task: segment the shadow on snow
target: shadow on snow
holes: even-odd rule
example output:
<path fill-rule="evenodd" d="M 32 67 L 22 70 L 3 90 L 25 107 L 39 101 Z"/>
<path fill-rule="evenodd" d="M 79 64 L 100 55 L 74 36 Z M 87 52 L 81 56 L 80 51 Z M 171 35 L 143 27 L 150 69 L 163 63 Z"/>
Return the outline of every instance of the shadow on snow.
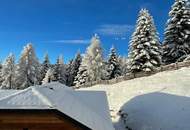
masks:
<path fill-rule="evenodd" d="M 121 112 L 123 113 L 127 113 L 126 125 L 134 130 L 189 130 L 190 128 L 190 97 L 187 97 L 174 95 L 163 93 L 151 93 L 149 94 L 142 95 L 134 98 L 128 102 L 124 104 L 121 108 Z M 116 128 L 121 130 L 122 129 L 117 127 L 120 126 L 123 124 L 123 121 L 120 117 L 120 121 L 115 124 Z"/>

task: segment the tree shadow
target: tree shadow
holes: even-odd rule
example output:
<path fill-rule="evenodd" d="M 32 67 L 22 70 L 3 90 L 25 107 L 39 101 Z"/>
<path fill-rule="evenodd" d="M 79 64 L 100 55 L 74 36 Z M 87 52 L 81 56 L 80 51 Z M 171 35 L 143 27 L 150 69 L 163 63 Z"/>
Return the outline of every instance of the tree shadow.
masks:
<path fill-rule="evenodd" d="M 135 97 L 121 107 L 120 116 L 121 114 L 120 120 L 115 124 L 116 128 L 122 130 L 122 128 L 117 127 L 122 125 L 120 124 L 124 124 L 124 121 L 125 121 L 125 126 L 127 126 L 133 130 L 190 130 L 190 97 L 187 97 L 174 95 L 163 93 L 149 93 L 151 94 L 147 94 Z M 127 120 L 123 120 L 124 118 Z"/>

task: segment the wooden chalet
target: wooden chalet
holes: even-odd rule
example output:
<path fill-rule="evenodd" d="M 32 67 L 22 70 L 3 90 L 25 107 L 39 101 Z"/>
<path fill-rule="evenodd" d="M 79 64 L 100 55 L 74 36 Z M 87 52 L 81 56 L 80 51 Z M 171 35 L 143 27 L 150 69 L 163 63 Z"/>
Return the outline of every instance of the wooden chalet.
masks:
<path fill-rule="evenodd" d="M 31 87 L 24 90 L 0 90 L 0 130 L 114 130 L 112 123 L 110 118 L 108 105 L 105 92 L 87 91 L 75 91 L 65 86 L 58 83 L 52 83 L 47 85 Z"/>

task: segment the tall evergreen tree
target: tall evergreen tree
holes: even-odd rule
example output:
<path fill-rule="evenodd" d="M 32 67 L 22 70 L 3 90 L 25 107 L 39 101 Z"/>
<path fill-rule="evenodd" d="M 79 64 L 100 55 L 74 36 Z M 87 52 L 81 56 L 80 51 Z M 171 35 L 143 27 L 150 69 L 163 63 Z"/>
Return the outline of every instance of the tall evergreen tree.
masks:
<path fill-rule="evenodd" d="M 68 82 L 68 86 L 74 86 L 75 85 L 74 82 L 75 77 L 76 77 L 79 70 L 80 64 L 81 66 L 82 59 L 81 55 L 78 51 L 77 55 L 76 55 L 74 60 L 72 61 L 70 67 L 71 65 L 70 70 L 69 76 L 68 80 L 69 78 Z"/>
<path fill-rule="evenodd" d="M 0 61 L 0 71 L 2 68 L 2 63 Z"/>
<path fill-rule="evenodd" d="M 109 74 L 109 79 L 111 79 L 121 76 L 122 72 L 121 67 L 121 65 L 119 61 L 118 56 L 116 52 L 116 50 L 113 46 L 110 51 L 109 57 L 108 60 L 108 66 L 107 70 Z"/>
<path fill-rule="evenodd" d="M 54 69 L 50 68 L 49 68 L 42 82 L 42 84 L 43 84 L 49 83 L 55 81 L 54 73 Z"/>
<path fill-rule="evenodd" d="M 0 86 L 1 86 L 3 81 L 2 76 L 2 63 L 0 61 Z"/>
<path fill-rule="evenodd" d="M 42 84 L 42 81 L 45 77 L 47 72 L 51 66 L 49 59 L 49 58 L 48 54 L 45 54 L 44 60 L 41 66 L 41 79 L 40 80 Z"/>
<path fill-rule="evenodd" d="M 80 68 L 79 66 L 79 71 L 76 77 L 75 82 L 76 86 L 81 86 L 79 85 L 86 83 L 84 82 L 93 81 L 101 80 L 103 76 L 103 71 L 104 63 L 103 58 L 102 49 L 100 45 L 101 43 L 99 38 L 98 35 L 96 35 L 92 37 L 90 46 L 87 49 L 86 53 L 83 58 L 81 64 Z"/>
<path fill-rule="evenodd" d="M 79 68 L 79 70 L 76 77 L 75 77 L 74 81 L 74 85 L 77 87 L 79 87 L 89 81 L 89 75 L 87 71 L 87 67 L 82 64 L 81 64 Z"/>
<path fill-rule="evenodd" d="M 70 60 L 68 64 L 66 66 L 65 76 L 66 78 L 66 84 L 67 86 L 71 86 L 71 78 L 74 76 L 71 75 L 71 71 L 73 62 L 73 58 L 72 60 Z"/>
<path fill-rule="evenodd" d="M 54 79 L 55 77 L 54 81 L 61 82 L 59 83 L 66 84 L 65 70 L 65 66 L 63 61 L 63 57 L 61 56 L 60 55 L 57 59 L 57 61 L 55 65 L 54 66 L 54 72 L 53 70 L 54 74 Z"/>
<path fill-rule="evenodd" d="M 130 69 L 130 65 L 129 58 L 120 56 L 118 57 L 119 63 L 121 65 L 121 69 L 122 71 L 121 70 L 122 74 L 120 75 L 127 75 L 125 74 L 129 73 Z"/>
<path fill-rule="evenodd" d="M 132 36 L 132 38 L 130 42 L 130 46 L 129 55 L 131 64 L 130 69 L 130 71 L 134 72 L 145 71 L 151 71 L 155 69 L 153 68 L 160 66 L 161 62 L 161 49 L 159 40 L 152 16 L 151 17 L 147 9 L 142 9 L 139 14 L 135 31 Z"/>
<path fill-rule="evenodd" d="M 24 48 L 21 54 L 21 56 L 19 60 L 19 62 L 17 66 L 16 75 L 17 75 L 16 79 L 16 83 L 17 89 L 22 89 L 26 88 L 30 86 L 39 84 L 40 80 L 40 64 L 35 54 L 34 48 L 33 47 L 31 43 L 28 43 Z"/>
<path fill-rule="evenodd" d="M 13 54 L 10 54 L 6 59 L 4 63 L 3 62 L 2 74 L 2 78 L 3 80 L 1 88 L 4 89 L 15 89 L 15 79 L 16 75 L 15 74 L 15 59 Z"/>
<path fill-rule="evenodd" d="M 175 2 L 172 7 L 171 11 L 169 13 L 170 18 L 167 23 L 167 25 L 165 31 L 165 38 L 163 44 L 163 61 L 166 65 L 167 64 L 173 63 L 179 60 L 180 58 L 185 59 L 186 56 L 190 54 L 190 1 L 188 0 L 175 0 Z"/>

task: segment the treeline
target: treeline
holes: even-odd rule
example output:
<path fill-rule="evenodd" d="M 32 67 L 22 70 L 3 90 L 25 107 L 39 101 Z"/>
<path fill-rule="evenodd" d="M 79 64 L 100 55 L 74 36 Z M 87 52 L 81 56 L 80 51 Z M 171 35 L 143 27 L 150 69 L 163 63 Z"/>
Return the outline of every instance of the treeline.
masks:
<path fill-rule="evenodd" d="M 124 57 L 118 56 L 115 48 L 113 47 L 111 48 L 109 56 L 105 59 L 103 55 L 100 38 L 96 35 L 92 37 L 91 42 L 83 57 L 78 52 L 75 57 L 68 64 L 64 64 L 62 56 L 58 56 L 56 64 L 51 64 L 48 57 L 47 53 L 42 64 L 37 59 L 32 43 L 25 46 L 21 54 L 19 61 L 15 64 L 14 54 L 9 55 L 1 67 L 1 88 L 6 89 L 23 89 L 33 85 L 43 84 L 56 81 L 67 85 L 68 86 L 75 86 L 79 87 L 85 83 L 90 81 L 107 80 L 111 79 L 130 73 L 143 72 L 147 72 L 154 71 L 156 67 L 163 65 L 177 62 L 181 62 L 190 59 L 190 2 L 187 0 L 175 0 L 175 1 L 169 14 L 170 17 L 167 22 L 164 36 L 165 35 L 163 43 L 161 44 L 156 27 L 155 26 L 153 18 L 148 11 L 149 10 L 143 9 L 141 10 L 138 17 L 135 30 L 133 34 L 129 43 L 129 52 L 128 57 Z"/>
<path fill-rule="evenodd" d="M 58 82 L 72 86 L 73 84 L 74 77 L 73 76 L 77 73 L 81 60 L 81 56 L 79 52 L 74 59 L 74 60 L 70 61 L 68 65 L 63 63 L 63 57 L 61 56 L 58 57 L 56 62 L 55 64 L 51 64 L 49 59 L 48 54 L 45 55 L 43 63 L 40 63 L 37 57 L 36 57 L 34 49 L 31 43 L 28 43 L 24 48 L 22 52 L 19 60 L 18 63 L 15 63 L 15 58 L 13 54 L 11 54 L 6 58 L 4 62 L 0 67 L 1 71 L 0 78 L 1 88 L 4 89 L 22 89 L 35 85 L 39 85 L 51 82 Z"/>

